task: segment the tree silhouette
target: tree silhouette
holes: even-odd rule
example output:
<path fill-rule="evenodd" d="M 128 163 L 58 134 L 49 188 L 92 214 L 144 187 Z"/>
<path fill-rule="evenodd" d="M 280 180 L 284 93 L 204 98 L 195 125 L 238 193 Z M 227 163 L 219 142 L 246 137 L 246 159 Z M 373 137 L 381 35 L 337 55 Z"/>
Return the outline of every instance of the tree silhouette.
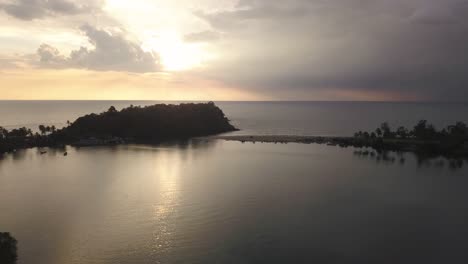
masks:
<path fill-rule="evenodd" d="M 0 127 L 0 139 L 5 139 L 8 135 L 8 130 L 4 129 L 6 128 Z"/>
<path fill-rule="evenodd" d="M 468 135 L 468 129 L 467 125 L 462 122 L 458 122 L 454 125 L 448 126 L 447 131 L 451 137 L 467 137 Z"/>
<path fill-rule="evenodd" d="M 379 128 L 378 127 L 375 131 L 375 133 L 376 133 L 378 137 L 382 137 L 382 133 L 383 134 L 381 129 Z"/>
<path fill-rule="evenodd" d="M 39 129 L 42 135 L 45 135 L 46 131 L 46 127 L 43 125 L 39 125 Z"/>
<path fill-rule="evenodd" d="M 436 138 L 437 137 L 437 133 L 433 125 L 429 124 L 427 124 L 427 120 L 420 120 L 413 130 L 413 134 L 415 138 L 423 140 L 431 140 Z"/>
<path fill-rule="evenodd" d="M 405 127 L 401 126 L 397 129 L 396 134 L 397 136 L 402 139 L 406 139 L 408 136 L 408 131 Z"/>
<path fill-rule="evenodd" d="M 9 137 L 22 138 L 27 137 L 32 135 L 32 131 L 31 130 L 26 128 L 27 127 L 23 127 L 15 129 L 14 129 L 8 132 L 7 137 Z"/>
<path fill-rule="evenodd" d="M 8 233 L 4 232 L 0 232 L 0 263 L 5 264 L 12 264 L 16 263 L 17 259 L 17 240 L 14 238 Z"/>
<path fill-rule="evenodd" d="M 375 134 L 371 133 L 369 137 L 370 140 L 362 141 L 362 138 L 367 138 L 367 132 L 360 131 L 355 134 L 355 138 L 361 138 L 361 140 L 352 142 L 351 144 L 373 146 L 378 149 L 406 150 L 411 149 L 422 153 L 434 155 L 435 154 L 441 155 L 464 156 L 468 156 L 468 126 L 462 122 L 458 122 L 443 129 L 438 131 L 433 125 L 428 123 L 427 120 L 420 120 L 411 131 L 401 125 L 395 132 L 392 132 L 387 122 L 382 123 L 380 127 L 375 130 Z M 396 137 L 403 140 L 397 141 L 387 139 L 393 139 Z M 375 136 L 379 137 L 376 141 Z"/>
<path fill-rule="evenodd" d="M 386 138 L 391 138 L 393 134 L 391 131 L 391 129 L 388 123 L 386 122 L 385 122 L 381 124 L 380 128 L 383 134 L 383 137 Z"/>
<path fill-rule="evenodd" d="M 113 113 L 117 112 L 116 108 L 113 106 L 111 106 L 108 110 L 107 112 L 112 113 Z"/>

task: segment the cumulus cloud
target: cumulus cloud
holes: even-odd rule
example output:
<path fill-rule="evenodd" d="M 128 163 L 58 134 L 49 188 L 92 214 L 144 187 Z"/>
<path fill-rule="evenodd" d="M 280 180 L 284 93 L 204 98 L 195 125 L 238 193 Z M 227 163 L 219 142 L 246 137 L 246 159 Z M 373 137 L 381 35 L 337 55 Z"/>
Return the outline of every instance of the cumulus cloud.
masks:
<path fill-rule="evenodd" d="M 194 13 L 209 24 L 212 28 L 223 32 L 224 55 L 205 72 L 207 76 L 240 86 L 273 93 L 281 91 L 296 92 L 308 91 L 311 93 L 333 88 L 354 91 L 369 91 L 412 96 L 416 94 L 425 99 L 456 100 L 468 96 L 468 55 L 465 51 L 468 40 L 468 5 L 466 0 L 446 0 L 442 1 L 430 0 L 299 0 L 281 1 L 259 0 L 243 0 L 233 9 L 219 10 L 212 12 L 199 11 Z M 236 47 L 235 51 L 228 47 Z"/>
<path fill-rule="evenodd" d="M 78 3 L 78 1 L 56 0 L 18 0 L 16 1 L 0 0 L 0 10 L 1 10 L 14 17 L 23 20 L 39 19 L 50 16 L 65 15 L 72 15 L 91 12 L 96 9 L 102 4 L 101 1 L 94 1 L 90 2 L 85 0 Z"/>
<path fill-rule="evenodd" d="M 159 60 L 157 55 L 153 53 L 143 51 L 139 45 L 127 39 L 120 34 L 107 32 L 88 25 L 83 25 L 80 29 L 86 36 L 93 48 L 82 47 L 79 49 L 71 51 L 70 56 L 64 56 L 55 48 L 47 44 L 43 44 L 38 48 L 37 53 L 39 60 L 39 64 L 44 67 L 65 68 L 81 68 L 104 71 L 152 72 L 160 69 Z"/>
<path fill-rule="evenodd" d="M 47 44 L 43 44 L 38 48 L 37 53 L 40 58 L 40 62 L 45 64 L 54 65 L 59 65 L 67 59 L 62 55 L 61 55 L 58 49 Z"/>

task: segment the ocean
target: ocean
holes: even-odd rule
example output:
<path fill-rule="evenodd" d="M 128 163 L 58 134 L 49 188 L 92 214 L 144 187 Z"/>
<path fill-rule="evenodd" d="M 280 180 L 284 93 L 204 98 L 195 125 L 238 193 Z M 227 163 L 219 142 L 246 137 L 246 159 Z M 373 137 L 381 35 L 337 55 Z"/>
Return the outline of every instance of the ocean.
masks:
<path fill-rule="evenodd" d="M 254 263 L 266 264 L 299 263 L 468 263 L 468 160 L 456 160 L 439 157 L 428 159 L 409 153 L 389 152 L 379 156 L 360 155 L 357 149 L 313 144 L 243 143 L 212 139 L 194 139 L 157 145 L 134 145 L 29 149 L 5 155 L 0 160 L 0 232 L 9 231 L 18 241 L 18 264 L 76 264 L 231 263 L 235 264 Z M 385 120 L 394 125 L 411 125 L 420 119 L 427 119 L 440 127 L 468 117 L 466 104 L 322 102 L 216 102 L 243 134 L 344 135 L 350 135 L 356 130 L 372 129 Z M 62 125 L 86 113 L 104 111 L 111 105 L 120 108 L 130 105 L 145 105 L 155 102 L 3 101 L 0 105 L 0 124 L 6 127 L 28 126 L 33 128 L 39 124 Z"/>

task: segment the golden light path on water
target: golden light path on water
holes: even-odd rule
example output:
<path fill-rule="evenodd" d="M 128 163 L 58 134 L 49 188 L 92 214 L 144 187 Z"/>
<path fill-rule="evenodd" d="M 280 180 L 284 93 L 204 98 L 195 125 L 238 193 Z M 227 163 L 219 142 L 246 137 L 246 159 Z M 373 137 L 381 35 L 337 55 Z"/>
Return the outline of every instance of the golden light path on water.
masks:
<path fill-rule="evenodd" d="M 179 187 L 181 172 L 181 153 L 176 151 L 167 150 L 163 150 L 155 158 L 154 165 L 154 176 L 159 180 L 159 184 L 155 187 L 159 189 L 160 196 L 158 203 L 154 205 L 154 218 L 155 223 L 158 223 L 158 228 L 153 231 L 153 242 L 152 249 L 153 253 L 160 254 L 171 249 L 171 245 L 172 237 L 176 228 L 174 222 L 170 219 L 176 214 L 180 196 L 180 185 Z"/>

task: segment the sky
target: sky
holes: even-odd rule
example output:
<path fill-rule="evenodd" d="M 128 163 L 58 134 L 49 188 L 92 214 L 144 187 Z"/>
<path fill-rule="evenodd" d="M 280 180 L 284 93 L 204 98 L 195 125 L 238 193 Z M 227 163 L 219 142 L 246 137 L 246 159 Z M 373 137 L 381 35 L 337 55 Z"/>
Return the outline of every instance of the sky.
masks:
<path fill-rule="evenodd" d="M 211 100 L 329 100 L 386 101 L 468 101 L 468 0 L 184 0 L 82 0 L 78 1 L 58 0 L 0 0 L 0 99 L 22 99 Z"/>

